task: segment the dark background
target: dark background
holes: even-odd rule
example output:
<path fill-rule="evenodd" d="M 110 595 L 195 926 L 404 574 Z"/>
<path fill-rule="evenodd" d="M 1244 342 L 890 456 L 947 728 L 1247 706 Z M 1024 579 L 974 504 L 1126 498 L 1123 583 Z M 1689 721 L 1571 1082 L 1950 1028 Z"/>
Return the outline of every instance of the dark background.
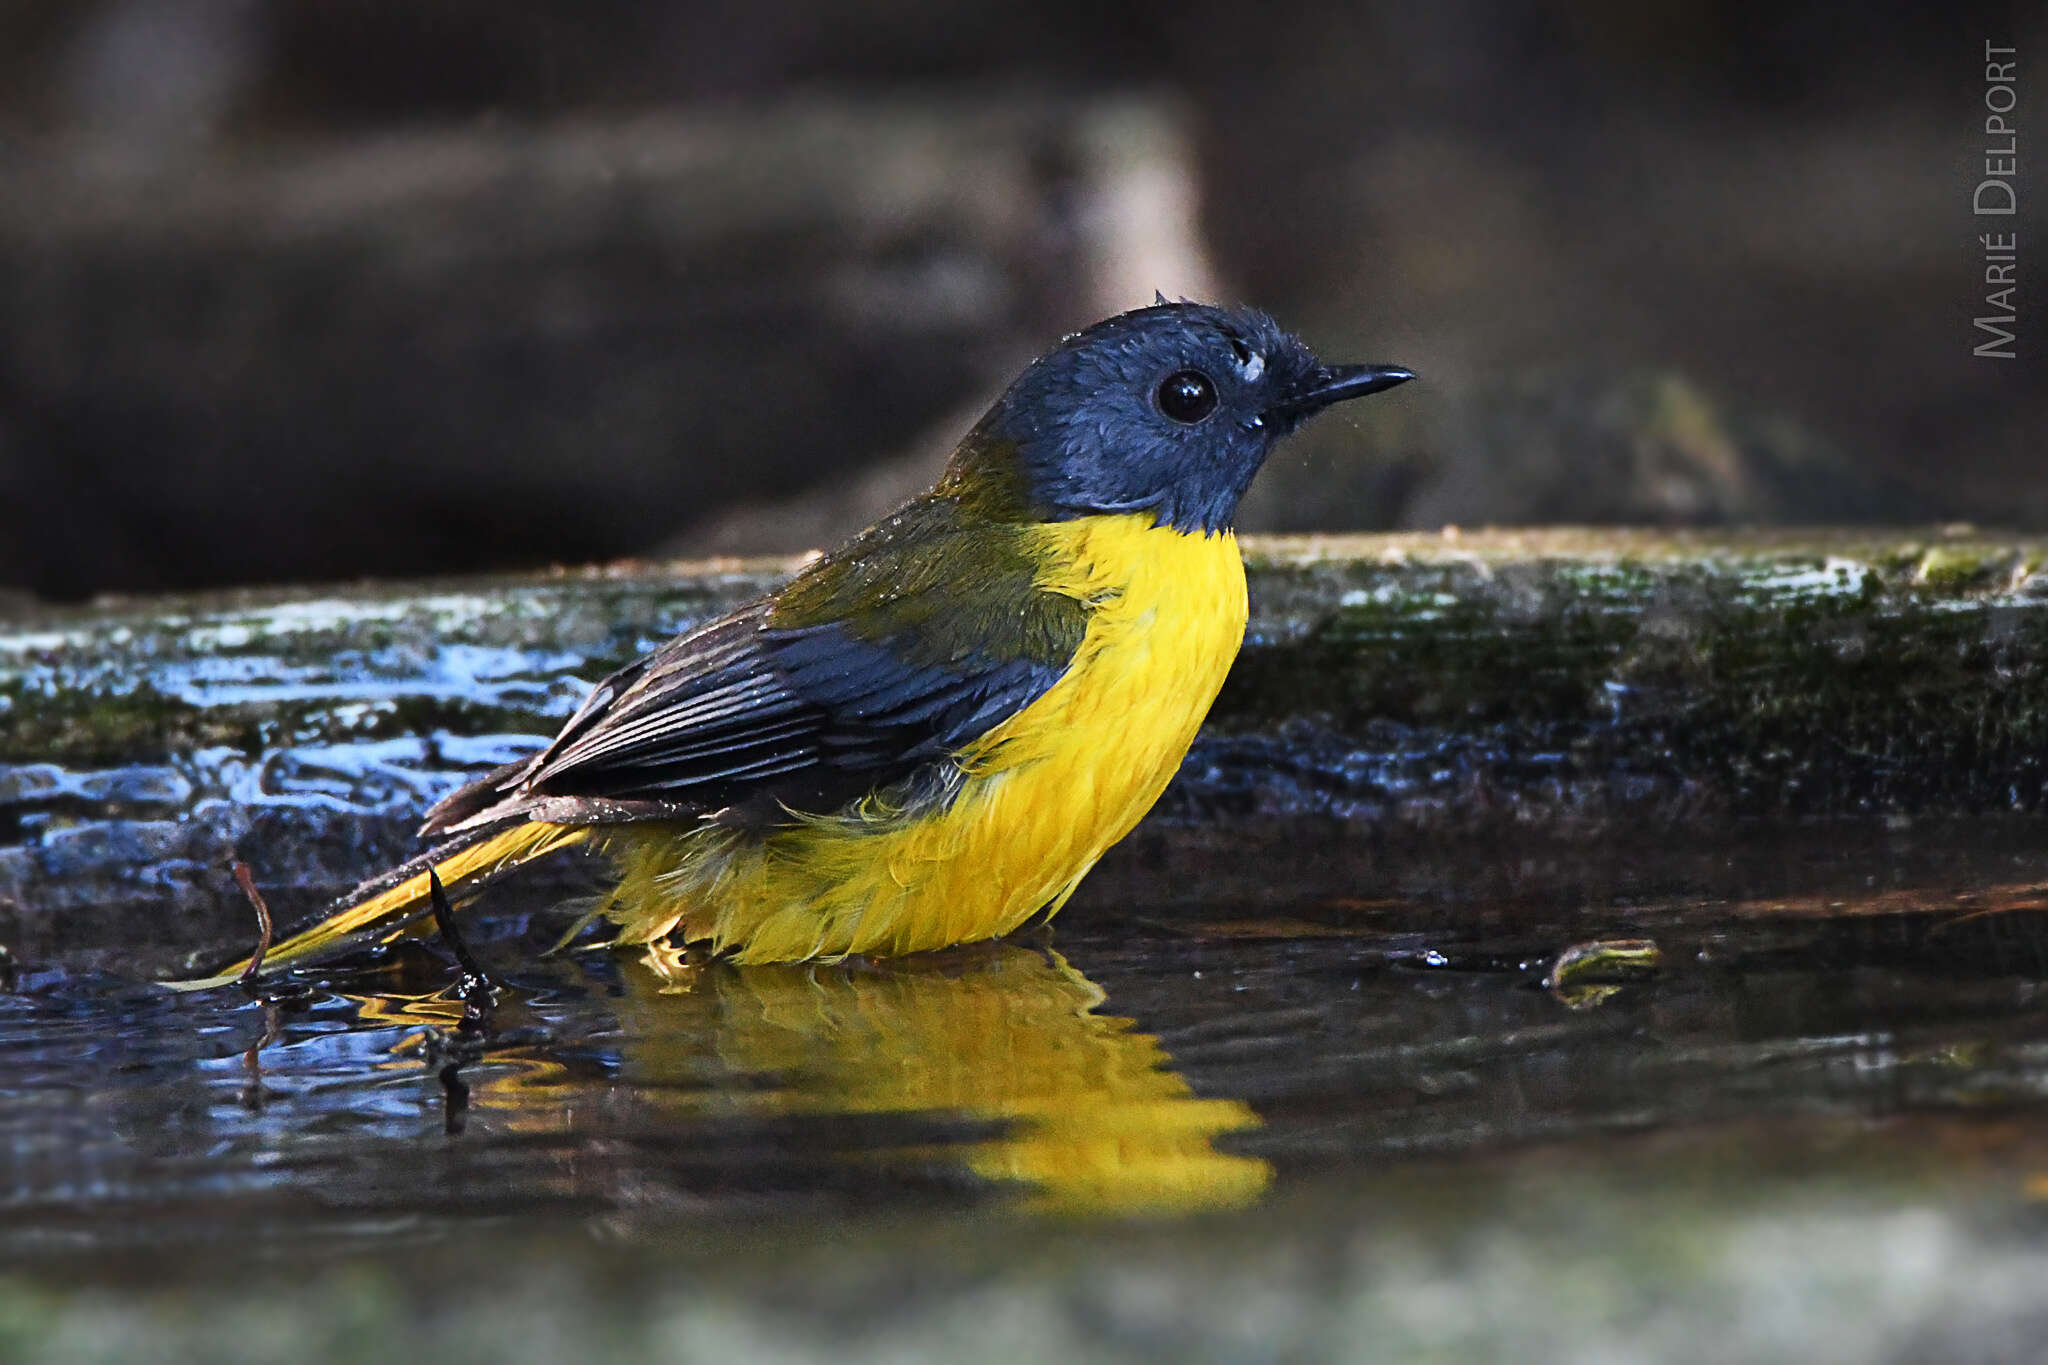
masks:
<path fill-rule="evenodd" d="M 2036 153 L 2048 8 L 1832 8 L 1764 3 L 1540 6 L 1181 3 L 607 5 L 578 0 L 22 0 L 0 10 L 0 584 L 44 595 L 523 566 L 621 555 L 802 548 L 860 523 L 918 484 L 1007 374 L 1064 330 L 1163 290 L 1258 303 L 1334 358 L 1408 363 L 1424 380 L 1321 426 L 1280 456 L 1245 511 L 1251 530 L 1535 522 L 1975 521 L 2048 526 Z M 2019 47 L 2023 218 L 1976 220 L 1985 40 Z M 1983 230 L 2021 233 L 2021 360 L 1973 359 Z"/>

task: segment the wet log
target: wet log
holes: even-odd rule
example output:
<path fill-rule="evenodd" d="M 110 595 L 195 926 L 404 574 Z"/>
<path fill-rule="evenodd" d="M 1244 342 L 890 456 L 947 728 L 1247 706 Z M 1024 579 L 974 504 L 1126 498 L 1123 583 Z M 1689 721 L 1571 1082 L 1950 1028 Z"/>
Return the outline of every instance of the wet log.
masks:
<path fill-rule="evenodd" d="M 1885 826 L 2048 810 L 2048 540 L 1944 531 L 1684 535 L 1591 531 L 1263 539 L 1248 543 L 1254 613 L 1245 650 L 1201 738 L 1156 814 L 1091 883 L 1121 896 L 1148 877 L 1270 883 L 1274 849 L 1368 850 L 1380 860 L 1433 841 L 1537 842 L 1554 853 L 1644 839 L 1710 841 L 1801 821 Z M 666 637 L 780 581 L 791 560 L 622 565 L 515 578 L 107 601 L 77 610 L 0 604 L 0 934 L 40 940 L 85 907 L 147 909 L 152 932 L 179 937 L 178 912 L 237 906 L 221 865 L 235 847 L 291 902 L 308 904 L 411 849 L 410 829 L 427 803 L 469 774 L 536 748 L 597 677 Z"/>

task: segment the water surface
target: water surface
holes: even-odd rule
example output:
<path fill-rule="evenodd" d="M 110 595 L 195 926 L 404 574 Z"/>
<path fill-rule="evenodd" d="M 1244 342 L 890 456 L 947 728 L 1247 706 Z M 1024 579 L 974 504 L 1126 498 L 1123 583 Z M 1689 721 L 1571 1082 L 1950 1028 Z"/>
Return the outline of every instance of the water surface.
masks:
<path fill-rule="evenodd" d="M 574 908 L 545 887 L 497 889 L 469 918 L 471 946 L 504 986 L 463 998 L 447 948 L 430 938 L 266 991 L 179 995 L 101 968 L 24 962 L 0 1002 L 0 1256 L 30 1262 L 219 1243 L 322 1249 L 411 1244 L 481 1227 L 580 1225 L 618 1235 L 911 1216 L 955 1219 L 1231 1214 L 1319 1189 L 1470 1179 L 1539 1151 L 1565 1153 L 1587 1170 L 1654 1142 L 1674 1164 L 1798 1166 L 1887 1189 L 1900 1170 L 1934 1170 L 2017 1207 L 2042 1192 L 2048 1141 L 2048 865 L 2025 825 L 1795 831 L 1725 848 L 1561 860 L 1300 857 L 1279 889 L 1256 892 L 1258 867 L 1179 892 L 1126 865 L 1049 930 L 903 961 L 744 968 L 672 954 L 541 951 Z M 1648 939 L 1657 960 L 1591 957 L 1586 979 L 1555 980 L 1558 956 L 1577 943 Z"/>

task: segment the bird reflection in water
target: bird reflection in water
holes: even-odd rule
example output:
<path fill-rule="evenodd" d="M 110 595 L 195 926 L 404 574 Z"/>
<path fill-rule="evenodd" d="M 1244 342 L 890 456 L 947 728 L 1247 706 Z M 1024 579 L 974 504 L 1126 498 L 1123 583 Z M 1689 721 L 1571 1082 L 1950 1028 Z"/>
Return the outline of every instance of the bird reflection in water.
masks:
<path fill-rule="evenodd" d="M 468 1074 L 470 1106 L 486 1131 L 594 1130 L 589 1100 L 603 1094 L 601 1124 L 622 1119 L 621 1087 L 635 1128 L 682 1135 L 692 1121 L 851 1115 L 967 1122 L 955 1140 L 933 1140 L 939 1124 L 912 1124 L 895 1146 L 886 1139 L 847 1158 L 959 1163 L 980 1178 L 1014 1189 L 1020 1205 L 1038 1211 L 1111 1214 L 1188 1211 L 1238 1206 L 1256 1200 L 1273 1178 L 1265 1160 L 1217 1150 L 1216 1139 L 1259 1127 L 1257 1115 L 1240 1101 L 1197 1097 L 1156 1038 L 1099 1011 L 1105 993 L 1057 954 L 1001 943 L 895 960 L 739 967 L 660 949 L 625 967 L 614 999 L 589 1001 L 578 1008 L 609 1008 L 608 1048 L 614 1063 L 598 1071 L 526 1041 L 489 1049 Z M 443 997 L 359 997 L 365 1020 L 447 1028 L 462 1008 Z"/>

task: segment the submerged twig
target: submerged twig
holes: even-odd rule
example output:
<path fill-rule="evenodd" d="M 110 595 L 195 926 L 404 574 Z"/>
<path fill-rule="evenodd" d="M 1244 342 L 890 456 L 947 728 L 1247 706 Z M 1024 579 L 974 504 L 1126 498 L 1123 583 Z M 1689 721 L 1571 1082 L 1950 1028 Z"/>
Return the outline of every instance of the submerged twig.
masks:
<path fill-rule="evenodd" d="M 259 938 L 246 966 L 237 979 L 237 984 L 245 989 L 253 992 L 265 958 L 273 942 L 273 921 L 269 907 L 254 882 L 251 870 L 246 862 L 236 860 L 231 865 L 234 879 L 256 912 L 259 926 Z"/>

